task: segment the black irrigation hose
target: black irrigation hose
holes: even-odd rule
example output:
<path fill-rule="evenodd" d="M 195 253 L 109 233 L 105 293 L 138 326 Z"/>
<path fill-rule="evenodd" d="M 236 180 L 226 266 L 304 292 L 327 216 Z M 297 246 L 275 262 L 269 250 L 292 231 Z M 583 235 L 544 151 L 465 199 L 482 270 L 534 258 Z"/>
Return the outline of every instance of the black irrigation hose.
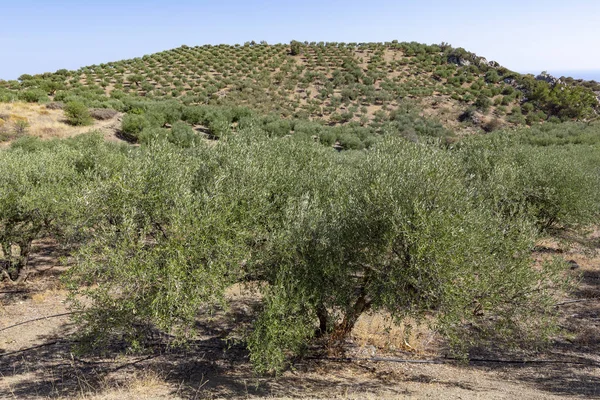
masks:
<path fill-rule="evenodd" d="M 18 326 L 27 324 L 33 322 L 51 318 L 59 317 L 78 313 L 80 312 L 66 312 L 68 313 L 63 313 L 47 316 L 37 318 L 18 323 L 4 328 L 0 329 L 0 332 L 13 328 Z"/>
<path fill-rule="evenodd" d="M 308 357 L 308 359 L 338 362 L 354 362 L 358 361 L 375 362 L 409 363 L 420 364 L 444 364 L 456 361 L 462 360 L 458 358 L 449 358 L 430 360 L 417 360 L 394 358 L 373 357 L 369 358 L 343 357 L 338 358 L 328 357 Z M 492 363 L 515 364 L 566 364 L 583 365 L 596 367 L 600 367 L 600 363 L 594 362 L 569 361 L 557 360 L 514 360 L 492 359 L 482 359 L 473 358 L 465 360 L 466 361 L 476 363 Z"/>
<path fill-rule="evenodd" d="M 555 307 L 576 303 L 592 301 L 599 300 L 600 298 L 596 298 L 592 297 L 593 298 L 588 298 L 580 299 L 570 300 L 555 304 Z"/>
<path fill-rule="evenodd" d="M 25 290 L 18 290 L 14 291 L 0 291 L 0 294 L 17 294 L 26 293 L 30 293 L 33 291 Z"/>
<path fill-rule="evenodd" d="M 558 360 L 535 360 L 537 359 L 529 360 L 514 360 L 492 359 L 478 359 L 475 358 L 466 360 L 470 362 L 494 363 L 517 364 L 563 364 L 582 365 L 589 366 L 600 367 L 600 363 L 591 361 L 591 362 L 574 361 Z M 457 360 L 459 359 L 454 359 L 448 358 L 451 360 Z"/>
<path fill-rule="evenodd" d="M 370 358 L 344 357 L 337 358 L 331 357 L 308 357 L 306 359 L 331 361 L 336 362 L 354 362 L 358 361 L 375 362 L 409 363 L 418 364 L 443 364 L 452 361 L 459 361 L 462 359 L 454 358 L 448 358 L 433 360 L 415 360 L 395 358 L 372 357 Z M 600 363 L 594 362 L 563 361 L 561 360 L 513 360 L 491 359 L 481 359 L 471 358 L 466 360 L 471 363 L 479 362 L 484 363 L 522 364 L 563 364 L 582 365 L 600 367 Z M 75 314 L 79 312 L 67 312 L 38 318 L 29 320 L 0 329 L 0 332 L 22 325 L 41 320 Z M 40 347 L 52 345 L 61 341 L 55 341 L 26 349 L 8 353 L 0 354 L 0 357 L 22 352 Z M 203 345 L 198 345 L 198 347 L 215 348 L 219 346 Z"/>
<path fill-rule="evenodd" d="M 388 358 L 376 357 L 368 358 L 346 357 L 318 357 L 307 357 L 304 359 L 319 360 L 338 362 L 354 362 L 358 361 L 375 362 L 383 362 L 406 363 L 432 364 L 443 364 L 445 360 L 414 360 L 394 358 Z"/>
<path fill-rule="evenodd" d="M 64 343 L 68 341 L 66 341 L 56 340 L 58 341 L 54 341 L 35 346 L 10 352 L 6 353 L 0 353 L 0 358 L 20 353 L 22 353 L 40 348 L 54 345 L 60 343 Z"/>

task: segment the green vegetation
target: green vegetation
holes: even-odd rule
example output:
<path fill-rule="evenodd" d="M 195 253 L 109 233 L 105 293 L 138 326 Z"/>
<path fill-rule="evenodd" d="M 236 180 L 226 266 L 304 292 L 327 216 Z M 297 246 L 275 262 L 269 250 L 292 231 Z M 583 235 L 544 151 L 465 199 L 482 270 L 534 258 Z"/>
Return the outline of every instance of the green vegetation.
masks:
<path fill-rule="evenodd" d="M 64 110 L 65 115 L 69 124 L 77 126 L 81 126 L 90 125 L 93 123 L 93 119 L 87 107 L 83 103 L 75 101 L 71 101 L 65 105 Z"/>
<path fill-rule="evenodd" d="M 465 354 L 471 346 L 486 343 L 541 344 L 555 329 L 555 297 L 568 288 L 564 265 L 556 260 L 534 265 L 531 254 L 536 239 L 552 230 L 596 225 L 600 214 L 600 125 L 590 121 L 597 105 L 585 85 L 556 86 L 511 72 L 471 53 L 444 44 L 428 46 L 415 43 L 293 43 L 288 46 L 249 42 L 242 46 L 183 47 L 143 58 L 36 76 L 21 76 L 18 82 L 2 82 L 0 99 L 46 101 L 51 95 L 54 108 L 65 102 L 65 115 L 74 126 L 115 115 L 97 109 L 113 109 L 124 113 L 120 134 L 137 145 L 104 143 L 101 135 L 89 134 L 66 140 L 41 141 L 24 135 L 0 156 L 0 270 L 4 278 L 17 283 L 27 278 L 29 253 L 33 240 L 51 236 L 68 249 L 74 263 L 66 275 L 83 347 L 107 350 L 116 342 L 133 352 L 141 349 L 153 332 L 167 333 L 175 345 L 193 338 L 197 322 L 228 306 L 225 292 L 234 285 L 260 292 L 252 326 L 243 338 L 257 372 L 278 372 L 322 337 L 333 343 L 343 341 L 363 312 L 384 311 L 400 322 L 408 318 L 430 322 L 454 352 Z M 463 137 L 423 108 L 431 98 L 458 107 L 454 128 L 485 129 L 489 134 Z"/>
<path fill-rule="evenodd" d="M 599 105 L 592 90 L 597 86 L 565 78 L 558 83 L 549 83 L 529 75 L 520 75 L 463 49 L 450 46 L 400 42 L 372 43 L 298 42 L 270 45 L 253 41 L 240 45 L 228 45 L 192 47 L 188 46 L 128 60 L 84 67 L 76 71 L 63 70 L 37 75 L 22 75 L 18 81 L 0 81 L 0 99 L 7 101 L 16 97 L 29 102 L 46 102 L 50 97 L 60 102 L 78 101 L 91 108 L 110 108 L 126 112 L 132 102 L 176 101 L 187 106 L 245 107 L 260 115 L 272 114 L 285 119 L 320 121 L 332 125 L 358 124 L 364 126 L 376 124 L 402 109 L 406 102 L 411 102 L 419 109 L 433 109 L 426 114 L 438 119 L 447 128 L 457 132 L 466 127 L 458 123 L 459 116 L 473 106 L 482 110 L 487 117 L 468 126 L 490 131 L 489 121 L 498 119 L 497 127 L 504 126 L 532 125 L 551 118 L 583 120 L 593 117 Z M 363 138 L 355 136 L 346 140 L 353 147 L 366 146 Z M 215 125 L 218 137 L 227 130 L 223 117 Z M 511 114 L 505 110 L 523 106 L 523 113 Z"/>
<path fill-rule="evenodd" d="M 281 370 L 293 354 L 302 354 L 312 340 L 322 335 L 338 341 L 347 335 L 362 312 L 385 309 L 399 321 L 408 316 L 436 320 L 436 328 L 458 352 L 492 338 L 519 337 L 519 341 L 543 339 L 552 329 L 553 295 L 564 288 L 563 264 L 551 262 L 532 269 L 530 253 L 535 240 L 544 229 L 583 226 L 597 221 L 600 204 L 598 125 L 557 125 L 552 129 L 493 134 L 461 141 L 458 146 L 440 147 L 438 143 L 413 143 L 399 136 L 385 138 L 368 151 L 338 152 L 315 142 L 311 137 L 269 134 L 256 123 L 243 123 L 238 131 L 213 144 L 205 140 L 188 141 L 191 127 L 180 120 L 174 123 L 170 135 L 147 136 L 139 148 L 103 143 L 100 136 L 84 136 L 69 140 L 44 142 L 27 138 L 16 141 L 0 160 L 2 175 L 1 217 L 4 275 L 16 281 L 26 275 L 27 252 L 32 240 L 49 234 L 71 248 L 76 261 L 68 276 L 84 345 L 102 349 L 115 340 L 124 340 L 132 350 L 142 347 L 153 328 L 172 334 L 179 340 L 190 338 L 197 318 L 209 318 L 211 311 L 227 306 L 224 293 L 233 283 L 247 284 L 261 291 L 263 304 L 246 339 L 254 366 L 261 372 Z M 560 126 L 571 133 L 562 137 Z"/>

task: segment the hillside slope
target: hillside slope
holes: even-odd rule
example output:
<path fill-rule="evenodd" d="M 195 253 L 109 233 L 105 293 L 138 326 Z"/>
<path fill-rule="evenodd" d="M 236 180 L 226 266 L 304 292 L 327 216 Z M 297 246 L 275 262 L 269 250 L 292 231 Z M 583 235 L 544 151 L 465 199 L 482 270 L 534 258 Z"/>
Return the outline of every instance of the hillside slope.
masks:
<path fill-rule="evenodd" d="M 366 136 L 386 133 L 387 122 L 395 122 L 392 130 L 404 131 L 405 136 L 425 134 L 436 137 L 495 130 L 504 127 L 535 124 L 543 121 L 588 120 L 596 117 L 599 104 L 596 95 L 600 84 L 569 79 L 559 80 L 544 74 L 537 77 L 519 74 L 467 51 L 446 44 L 430 45 L 392 41 L 384 43 L 302 43 L 294 41 L 288 44 L 247 43 L 243 45 L 185 46 L 138 58 L 85 67 L 75 71 L 60 70 L 54 73 L 21 76 L 18 81 L 0 81 L 0 101 L 57 102 L 79 101 L 90 107 L 113 108 L 124 113 L 146 108 L 138 102 L 174 101 L 183 106 L 196 105 L 229 108 L 243 106 L 255 113 L 283 119 L 318 121 L 321 125 L 367 127 L 369 132 L 358 136 L 362 146 L 368 147 Z M 284 132 L 294 132 L 293 124 Z M 337 133 L 337 143 L 344 136 Z M 408 127 L 405 114 L 410 114 Z M 282 122 L 269 120 L 265 124 Z"/>

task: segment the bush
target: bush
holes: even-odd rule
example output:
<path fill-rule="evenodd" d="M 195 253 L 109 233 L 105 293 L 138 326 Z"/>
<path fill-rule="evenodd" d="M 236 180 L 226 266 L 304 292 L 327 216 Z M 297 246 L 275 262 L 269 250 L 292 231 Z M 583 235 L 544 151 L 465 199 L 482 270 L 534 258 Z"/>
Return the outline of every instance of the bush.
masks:
<path fill-rule="evenodd" d="M 98 120 L 108 120 L 114 118 L 118 113 L 117 111 L 113 109 L 101 108 L 94 108 L 89 110 L 90 114 L 91 117 Z"/>
<path fill-rule="evenodd" d="M 32 103 L 40 103 L 47 102 L 49 99 L 47 94 L 44 90 L 40 89 L 29 89 L 19 93 L 19 99 Z"/>
<path fill-rule="evenodd" d="M 146 128 L 150 126 L 145 116 L 136 114 L 128 114 L 123 117 L 121 129 L 122 134 L 129 140 L 138 141 L 140 137 L 140 133 Z"/>
<path fill-rule="evenodd" d="M 64 112 L 68 123 L 75 126 L 80 126 L 91 125 L 93 122 L 93 120 L 88 109 L 83 103 L 75 101 L 71 101 L 66 104 L 64 108 Z"/>
<path fill-rule="evenodd" d="M 498 118 L 494 118 L 489 121 L 483 125 L 483 129 L 487 132 L 492 132 L 501 128 L 502 127 L 502 123 Z"/>
<path fill-rule="evenodd" d="M 490 69 L 485 75 L 485 81 L 492 84 L 498 83 L 501 78 L 500 77 L 495 69 Z"/>
<path fill-rule="evenodd" d="M 174 123 L 168 136 L 168 140 L 172 143 L 177 145 L 177 146 L 185 148 L 194 146 L 197 142 L 198 136 L 194 131 L 191 126 L 181 121 L 179 121 Z"/>
<path fill-rule="evenodd" d="M 301 52 L 302 46 L 300 42 L 293 40 L 290 44 L 290 54 L 293 56 L 299 55 Z"/>
<path fill-rule="evenodd" d="M 591 224 L 600 214 L 600 177 L 596 172 L 600 166 L 600 160 L 593 149 L 587 146 L 540 147 L 520 144 L 519 141 L 537 143 L 541 142 L 520 135 L 531 136 L 532 129 L 522 132 L 518 132 L 515 138 L 492 135 L 484 139 L 472 139 L 463 144 L 462 156 L 465 162 L 466 175 L 470 177 L 478 192 L 483 194 L 499 211 L 510 218 L 526 214 L 540 229 L 544 230 L 555 227 Z M 566 160 L 561 163 L 556 160 Z"/>
<path fill-rule="evenodd" d="M 65 104 L 61 102 L 55 101 L 56 102 L 51 102 L 45 105 L 46 108 L 52 110 L 63 110 L 65 106 Z"/>
<path fill-rule="evenodd" d="M 488 110 L 492 104 L 492 100 L 486 96 L 482 95 L 479 95 L 474 104 L 477 108 L 484 112 Z"/>
<path fill-rule="evenodd" d="M 26 132 L 30 126 L 29 122 L 25 119 L 20 119 L 16 121 L 15 120 L 14 125 L 15 133 L 18 135 L 22 135 L 26 133 Z"/>

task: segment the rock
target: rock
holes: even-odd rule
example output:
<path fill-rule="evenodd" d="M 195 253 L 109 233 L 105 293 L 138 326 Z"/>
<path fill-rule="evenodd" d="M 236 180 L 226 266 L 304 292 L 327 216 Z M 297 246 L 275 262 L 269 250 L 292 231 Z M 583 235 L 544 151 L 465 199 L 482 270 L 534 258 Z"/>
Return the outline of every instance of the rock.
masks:
<path fill-rule="evenodd" d="M 553 76 L 544 71 L 541 74 L 537 75 L 535 79 L 539 81 L 544 81 L 548 83 L 553 86 L 564 83 L 560 80 L 560 79 Z"/>
<path fill-rule="evenodd" d="M 468 60 L 460 56 L 451 54 L 451 55 L 448 56 L 448 62 L 460 66 L 467 66 L 471 65 L 471 62 Z"/>
<path fill-rule="evenodd" d="M 569 265 L 571 270 L 574 270 L 580 268 L 579 264 L 575 261 L 574 260 L 570 260 L 567 262 Z"/>
<path fill-rule="evenodd" d="M 480 126 L 482 122 L 484 115 L 476 110 L 470 109 L 461 114 L 459 117 L 459 121 L 462 122 L 466 122 L 471 123 L 476 126 Z"/>

